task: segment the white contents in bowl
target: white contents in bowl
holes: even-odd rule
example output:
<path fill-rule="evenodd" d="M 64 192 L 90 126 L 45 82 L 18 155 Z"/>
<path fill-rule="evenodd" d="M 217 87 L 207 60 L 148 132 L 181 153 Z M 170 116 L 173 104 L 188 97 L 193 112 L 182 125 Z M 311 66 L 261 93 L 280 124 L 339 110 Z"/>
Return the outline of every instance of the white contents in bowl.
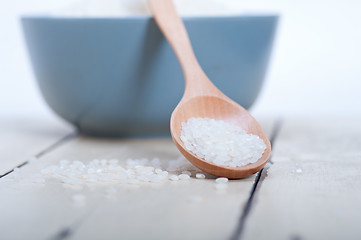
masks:
<path fill-rule="evenodd" d="M 181 139 L 183 141 L 185 148 L 198 157 L 219 166 L 234 167 L 244 166 L 251 163 L 255 163 L 262 155 L 267 146 L 259 136 L 251 134 L 247 134 L 242 128 L 234 124 L 219 120 L 207 118 L 191 118 L 186 122 L 182 122 Z"/>
<path fill-rule="evenodd" d="M 53 12 L 53 15 L 59 16 L 80 17 L 120 17 L 143 16 L 151 16 L 151 11 L 147 0 L 79 0 L 74 2 L 69 6 L 57 11 Z M 235 0 L 230 1 L 218 0 L 173 0 L 173 1 L 178 13 L 182 16 L 221 16 L 238 15 L 244 11 L 244 4 L 241 3 Z"/>

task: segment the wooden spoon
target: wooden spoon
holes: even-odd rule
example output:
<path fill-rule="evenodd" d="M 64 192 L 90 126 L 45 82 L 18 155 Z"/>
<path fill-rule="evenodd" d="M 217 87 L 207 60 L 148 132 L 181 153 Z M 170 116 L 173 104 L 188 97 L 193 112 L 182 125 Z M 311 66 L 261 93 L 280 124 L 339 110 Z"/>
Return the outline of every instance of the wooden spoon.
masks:
<path fill-rule="evenodd" d="M 187 33 L 183 23 L 177 14 L 174 6 L 172 0 L 149 0 L 150 6 L 155 20 L 166 38 L 172 47 L 181 65 L 185 79 L 185 91 L 183 97 L 173 112 L 170 121 L 170 129 L 173 140 L 180 152 L 194 165 L 205 172 L 215 176 L 233 178 L 231 179 L 247 177 L 257 172 L 266 164 L 269 159 L 271 151 L 271 146 L 268 138 L 262 128 L 252 116 L 242 107 L 225 95 L 212 84 L 202 69 L 195 56 Z M 191 152 L 186 149 L 180 137 L 181 133 L 181 123 L 186 121 L 191 117 L 211 118 L 228 122 L 238 125 L 247 132 L 258 136 L 263 140 L 267 147 L 262 156 L 257 162 L 240 167 L 227 167 L 215 165 L 196 156 Z"/>

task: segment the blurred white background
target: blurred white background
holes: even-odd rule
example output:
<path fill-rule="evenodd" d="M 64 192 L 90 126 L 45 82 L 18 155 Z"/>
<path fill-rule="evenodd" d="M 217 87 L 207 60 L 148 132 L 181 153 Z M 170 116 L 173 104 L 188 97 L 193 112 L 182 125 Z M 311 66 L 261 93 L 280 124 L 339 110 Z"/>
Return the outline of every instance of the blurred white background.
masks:
<path fill-rule="evenodd" d="M 336 1 L 332 0 L 275 0 L 271 1 L 263 0 L 242 0 L 245 11 L 255 12 L 266 11 L 279 13 L 281 18 L 270 67 L 267 76 L 266 83 L 256 103 L 250 111 L 257 116 L 336 116 L 343 115 L 352 116 L 361 115 L 361 47 L 361 13 L 361 1 L 357 0 Z M 25 116 L 32 115 L 51 116 L 52 114 L 41 97 L 34 78 L 22 36 L 19 18 L 21 14 L 40 12 L 50 12 L 68 5 L 75 0 L 10 0 L 1 0 L 0 17 L 0 117 L 11 115 Z"/>

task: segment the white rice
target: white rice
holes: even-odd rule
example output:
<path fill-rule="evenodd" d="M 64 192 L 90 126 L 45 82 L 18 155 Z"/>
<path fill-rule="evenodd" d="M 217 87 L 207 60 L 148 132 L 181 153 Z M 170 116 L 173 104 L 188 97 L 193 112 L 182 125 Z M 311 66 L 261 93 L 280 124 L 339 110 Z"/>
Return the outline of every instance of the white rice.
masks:
<path fill-rule="evenodd" d="M 201 179 L 205 179 L 205 175 L 201 173 L 197 173 L 196 176 L 196 178 Z"/>
<path fill-rule="evenodd" d="M 218 178 L 214 181 L 218 184 L 224 184 L 228 182 L 228 178 L 220 177 L 221 178 Z"/>
<path fill-rule="evenodd" d="M 128 159 L 122 162 L 117 159 L 94 159 L 87 163 L 76 160 L 75 161 L 61 160 L 58 165 L 51 166 L 41 170 L 41 174 L 51 177 L 59 178 L 64 184 L 73 185 L 104 183 L 136 184 L 147 183 L 157 183 L 169 180 L 175 181 L 182 180 L 188 180 L 192 174 L 191 171 L 195 171 L 198 170 L 182 157 L 176 160 L 168 161 L 168 166 L 163 170 L 159 159 L 157 158 L 150 160 L 146 158 L 141 159 Z"/>
<path fill-rule="evenodd" d="M 198 157 L 219 166 L 234 167 L 244 166 L 248 164 L 256 162 L 262 155 L 266 147 L 265 142 L 256 135 L 246 133 L 243 129 L 236 125 L 224 121 L 207 118 L 191 118 L 186 122 L 182 123 L 181 138 L 186 149 L 190 151 Z"/>

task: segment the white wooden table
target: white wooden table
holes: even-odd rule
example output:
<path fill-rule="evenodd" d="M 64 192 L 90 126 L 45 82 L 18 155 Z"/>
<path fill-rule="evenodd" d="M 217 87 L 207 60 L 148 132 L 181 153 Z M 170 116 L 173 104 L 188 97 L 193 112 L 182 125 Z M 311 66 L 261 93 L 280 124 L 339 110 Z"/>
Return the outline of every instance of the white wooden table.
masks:
<path fill-rule="evenodd" d="M 95 139 L 77 135 L 70 127 L 54 122 L 43 121 L 39 119 L 7 119 L 1 118 L 0 125 L 0 240 L 49 239 L 55 240 L 72 239 L 208 239 L 287 239 L 291 240 L 302 239 L 361 239 L 361 134 L 360 119 L 307 119 L 299 120 L 285 119 L 281 121 L 270 119 L 260 121 L 272 140 L 273 150 L 270 164 L 254 176 L 244 179 L 231 181 L 226 191 L 216 191 L 214 179 L 201 180 L 192 178 L 187 181 L 145 185 L 136 188 L 122 185 L 116 186 L 117 192 L 111 198 L 104 194 L 104 186 L 86 187 L 80 189 L 64 188 L 60 182 L 50 179 L 44 184 L 35 183 L 31 180 L 38 176 L 41 169 L 56 164 L 63 159 L 89 161 L 95 158 L 117 158 L 121 160 L 131 157 L 158 157 L 163 161 L 176 158 L 179 154 L 169 138 L 145 139 Z M 72 195 L 80 193 L 88 197 L 81 205 L 72 201 Z M 20 166 L 21 180 L 14 178 L 12 170 Z M 197 202 L 189 202 L 190 196 L 198 196 L 201 200 Z"/>

